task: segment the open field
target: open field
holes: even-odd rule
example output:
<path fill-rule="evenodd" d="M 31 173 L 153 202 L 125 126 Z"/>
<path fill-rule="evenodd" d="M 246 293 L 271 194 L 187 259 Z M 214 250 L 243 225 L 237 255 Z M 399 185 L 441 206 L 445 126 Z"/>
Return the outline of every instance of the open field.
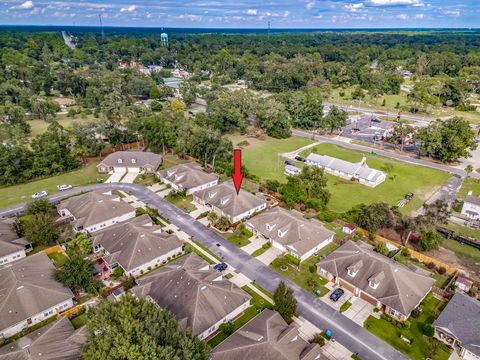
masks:
<path fill-rule="evenodd" d="M 67 128 L 71 127 L 74 123 L 78 123 L 83 124 L 96 121 L 95 117 L 92 115 L 87 115 L 84 117 L 79 116 L 81 115 L 76 115 L 75 118 L 67 117 L 67 114 L 58 114 L 55 119 L 64 127 Z M 30 136 L 32 137 L 36 135 L 40 134 L 46 131 L 48 127 L 48 123 L 41 119 L 34 119 L 28 121 L 31 127 L 31 132 Z"/>
<path fill-rule="evenodd" d="M 303 152 L 301 156 L 306 156 L 311 152 L 324 155 L 328 155 L 351 162 L 360 162 L 363 156 L 367 156 L 367 163 L 370 167 L 387 172 L 387 179 L 381 184 L 373 188 L 328 174 L 328 188 L 332 195 L 328 208 L 340 212 L 348 210 L 354 205 L 362 203 L 366 204 L 383 201 L 395 206 L 408 192 L 413 192 L 416 196 L 400 211 L 409 213 L 421 207 L 424 202 L 444 183 L 448 180 L 450 174 L 425 167 L 408 164 L 388 159 L 384 157 L 372 154 L 363 154 L 357 151 L 347 149 L 331 144 L 321 144 Z"/>
<path fill-rule="evenodd" d="M 96 167 L 97 163 L 92 163 L 83 168 L 66 173 L 39 180 L 33 181 L 28 183 L 11 186 L 0 188 L 0 207 L 6 207 L 18 203 L 31 201 L 31 195 L 38 191 L 45 190 L 50 194 L 58 192 L 56 185 L 69 184 L 75 186 L 81 186 L 95 183 L 97 178 L 105 180 L 108 176 L 108 174 L 98 174 Z"/>
<path fill-rule="evenodd" d="M 469 191 L 472 191 L 472 194 L 476 196 L 480 196 L 480 179 L 468 178 L 469 179 L 464 179 L 464 180 L 460 189 L 458 193 L 458 199 L 464 200 L 467 195 Z"/>
<path fill-rule="evenodd" d="M 452 251 L 459 257 L 462 258 L 479 263 L 480 261 L 480 250 L 475 248 L 472 246 L 466 244 L 462 244 L 454 240 L 450 239 L 444 239 L 441 246 Z"/>
<path fill-rule="evenodd" d="M 457 223 L 450 222 L 447 224 L 442 224 L 442 226 L 451 230 L 460 235 L 474 238 L 480 241 L 480 229 L 476 229 L 456 224 Z"/>
<path fill-rule="evenodd" d="M 257 176 L 262 180 L 273 179 L 284 182 L 286 178 L 283 173 L 284 169 L 284 158 L 281 157 L 280 154 L 293 151 L 304 146 L 311 144 L 313 141 L 309 139 L 296 137 L 292 137 L 285 139 L 280 139 L 268 138 L 265 140 L 261 140 L 244 136 L 237 135 L 229 137 L 236 149 L 238 143 L 244 140 L 248 141 L 249 145 L 242 148 L 242 164 L 253 174 Z"/>

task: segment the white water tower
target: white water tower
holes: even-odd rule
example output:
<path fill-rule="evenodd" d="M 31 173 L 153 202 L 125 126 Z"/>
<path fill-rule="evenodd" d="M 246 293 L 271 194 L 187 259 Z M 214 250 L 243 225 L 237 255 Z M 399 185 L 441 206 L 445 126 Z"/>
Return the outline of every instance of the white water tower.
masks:
<path fill-rule="evenodd" d="M 162 46 L 168 46 L 168 34 L 166 33 L 161 33 L 161 42 Z"/>

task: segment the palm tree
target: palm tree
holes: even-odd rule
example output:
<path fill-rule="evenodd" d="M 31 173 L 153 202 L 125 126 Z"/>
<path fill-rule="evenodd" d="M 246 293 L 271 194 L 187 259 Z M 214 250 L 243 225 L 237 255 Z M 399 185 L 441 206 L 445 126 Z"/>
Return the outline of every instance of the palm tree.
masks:
<path fill-rule="evenodd" d="M 469 177 L 469 173 L 470 175 L 473 171 L 474 170 L 472 165 L 470 164 L 468 164 L 465 169 L 466 173 L 467 173 L 466 175 L 467 179 Z"/>

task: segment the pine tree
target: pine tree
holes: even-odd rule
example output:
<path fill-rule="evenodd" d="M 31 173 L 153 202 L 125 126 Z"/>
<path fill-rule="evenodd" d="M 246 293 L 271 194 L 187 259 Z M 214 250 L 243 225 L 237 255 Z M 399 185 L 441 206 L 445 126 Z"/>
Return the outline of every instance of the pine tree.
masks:
<path fill-rule="evenodd" d="M 280 314 L 287 323 L 291 323 L 292 319 L 296 312 L 297 303 L 292 289 L 286 286 L 286 285 L 282 280 L 279 284 L 273 296 L 273 298 L 275 305 L 274 309 Z"/>

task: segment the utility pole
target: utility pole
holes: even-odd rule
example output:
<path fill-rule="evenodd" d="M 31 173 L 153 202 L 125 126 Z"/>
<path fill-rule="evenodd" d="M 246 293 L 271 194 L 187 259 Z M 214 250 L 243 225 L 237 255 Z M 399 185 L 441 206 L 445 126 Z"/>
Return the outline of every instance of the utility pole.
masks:
<path fill-rule="evenodd" d="M 268 21 L 268 25 L 267 34 L 268 38 L 270 38 L 270 21 Z"/>

